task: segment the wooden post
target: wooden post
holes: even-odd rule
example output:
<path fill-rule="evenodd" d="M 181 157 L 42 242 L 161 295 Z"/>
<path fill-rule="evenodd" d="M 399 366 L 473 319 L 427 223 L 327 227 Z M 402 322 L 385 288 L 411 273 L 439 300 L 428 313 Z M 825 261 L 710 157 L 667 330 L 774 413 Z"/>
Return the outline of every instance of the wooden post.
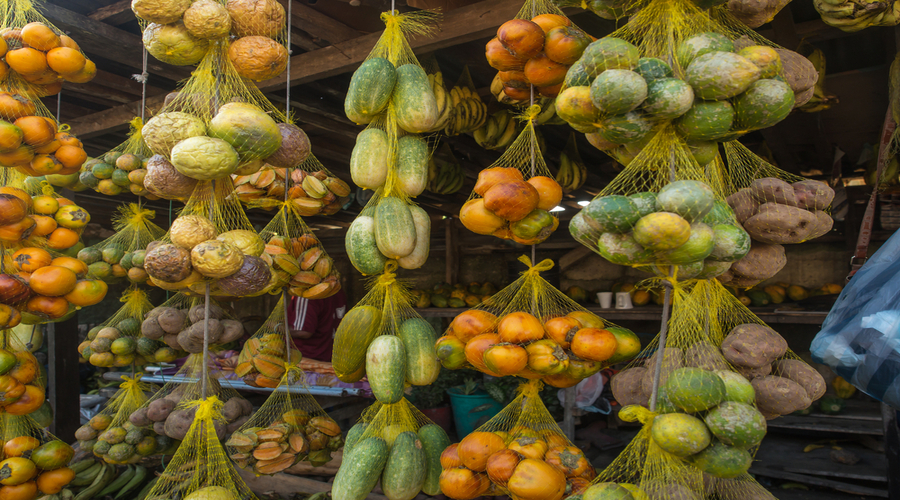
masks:
<path fill-rule="evenodd" d="M 74 432 L 80 427 L 79 367 L 77 347 L 79 343 L 78 336 L 78 313 L 67 320 L 59 323 L 50 323 L 46 325 L 48 342 L 48 396 L 54 415 L 50 431 L 65 442 L 75 442 Z"/>
<path fill-rule="evenodd" d="M 459 268 L 459 256 L 458 233 L 458 229 L 455 224 L 453 218 L 449 218 L 444 219 L 445 231 L 445 252 L 446 268 L 445 281 L 449 284 L 453 284 L 458 280 Z"/>
<path fill-rule="evenodd" d="M 570 441 L 574 442 L 575 438 L 574 431 L 575 433 L 575 425 L 573 412 L 575 405 L 575 387 L 570 387 L 565 389 L 564 390 L 564 407 L 563 432 Z"/>

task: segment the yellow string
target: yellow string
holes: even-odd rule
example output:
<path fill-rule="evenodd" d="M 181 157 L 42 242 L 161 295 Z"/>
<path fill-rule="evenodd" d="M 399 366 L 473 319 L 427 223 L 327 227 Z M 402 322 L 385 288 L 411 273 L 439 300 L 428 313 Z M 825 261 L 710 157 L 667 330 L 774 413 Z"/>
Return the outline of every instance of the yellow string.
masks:
<path fill-rule="evenodd" d="M 202 400 L 194 400 L 187 403 L 188 408 L 197 408 L 195 418 L 199 420 L 224 420 L 224 416 L 220 413 L 224 403 L 215 395 Z"/>
<path fill-rule="evenodd" d="M 528 256 L 524 255 L 518 258 L 519 261 L 526 265 L 529 269 L 521 274 L 528 275 L 536 275 L 542 272 L 547 271 L 553 268 L 554 264 L 551 259 L 545 259 L 536 265 L 532 265 L 531 259 Z"/>
<path fill-rule="evenodd" d="M 644 425 L 650 423 L 657 414 L 642 406 L 636 405 L 627 405 L 619 411 L 619 416 L 623 421 L 632 422 L 639 422 Z"/>
<path fill-rule="evenodd" d="M 118 387 L 125 391 L 131 391 L 134 389 L 140 389 L 140 380 L 143 374 L 139 373 L 134 376 L 135 377 L 130 377 L 124 374 L 121 378 L 125 381 Z"/>

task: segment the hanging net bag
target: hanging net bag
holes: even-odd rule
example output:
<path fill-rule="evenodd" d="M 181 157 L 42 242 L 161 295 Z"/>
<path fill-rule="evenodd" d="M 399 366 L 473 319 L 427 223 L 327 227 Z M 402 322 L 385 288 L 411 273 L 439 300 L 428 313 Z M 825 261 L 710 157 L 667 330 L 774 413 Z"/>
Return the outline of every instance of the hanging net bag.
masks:
<path fill-rule="evenodd" d="M 502 411 L 476 430 L 448 447 L 441 456 L 443 470 L 440 480 L 441 492 L 456 500 L 468 500 L 484 495 L 506 494 L 522 500 L 559 500 L 570 494 L 576 494 L 583 490 L 597 474 L 584 453 L 566 438 L 540 399 L 541 381 L 532 380 L 520 386 L 518 396 Z"/>
<path fill-rule="evenodd" d="M 473 368 L 492 376 L 517 376 L 533 379 L 541 379 L 546 383 L 559 388 L 571 387 L 609 365 L 629 360 L 640 351 L 640 341 L 634 333 L 604 320 L 583 308 L 543 279 L 539 274 L 552 268 L 553 264 L 549 259 L 533 265 L 528 257 L 523 256 L 518 259 L 528 267 L 517 280 L 479 305 L 456 316 L 445 333 L 435 344 L 437 355 L 444 367 L 450 369 Z"/>
<path fill-rule="evenodd" d="M 163 304 L 146 312 L 140 327 L 141 338 L 138 339 L 138 348 L 143 349 L 158 362 L 171 362 L 186 354 L 201 354 L 204 348 L 204 332 L 207 331 L 207 347 L 214 351 L 221 350 L 224 345 L 233 343 L 242 338 L 245 332 L 242 323 L 234 318 L 231 310 L 210 298 L 209 308 L 208 325 L 205 324 L 206 314 L 205 297 L 176 293 Z"/>
<path fill-rule="evenodd" d="M 127 140 L 110 151 L 84 162 L 78 177 L 78 182 L 96 192 L 109 196 L 113 196 L 126 192 L 152 200 L 158 198 L 144 187 L 144 182 L 148 160 L 153 154 L 143 141 L 141 134 L 143 123 L 142 118 L 136 117 L 130 121 L 130 130 Z"/>
<path fill-rule="evenodd" d="M 384 495 L 393 500 L 411 500 L 421 492 L 430 495 L 440 494 L 441 454 L 451 442 L 441 427 L 433 423 L 404 398 L 395 403 L 387 404 L 378 402 L 364 412 L 359 422 L 349 430 L 344 448 L 344 457 L 332 487 L 332 497 L 350 500 L 363 500 L 379 482 Z"/>
<path fill-rule="evenodd" d="M 140 331 L 145 314 L 152 309 L 152 305 L 144 291 L 135 286 L 124 292 L 120 300 L 124 305 L 110 318 L 90 330 L 85 341 L 80 344 L 78 349 L 81 356 L 91 364 L 100 367 L 123 367 L 131 365 L 142 366 L 156 360 L 138 353 Z"/>

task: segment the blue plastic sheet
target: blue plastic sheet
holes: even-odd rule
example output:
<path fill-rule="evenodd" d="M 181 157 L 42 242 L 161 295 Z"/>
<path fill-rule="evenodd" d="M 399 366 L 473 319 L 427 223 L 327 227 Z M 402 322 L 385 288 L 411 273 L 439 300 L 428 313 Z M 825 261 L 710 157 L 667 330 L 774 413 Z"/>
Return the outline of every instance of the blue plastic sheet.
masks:
<path fill-rule="evenodd" d="M 814 360 L 830 367 L 840 376 L 860 390 L 896 408 L 900 408 L 900 232 L 895 232 L 893 236 L 867 261 L 843 290 L 811 345 L 811 353 Z"/>

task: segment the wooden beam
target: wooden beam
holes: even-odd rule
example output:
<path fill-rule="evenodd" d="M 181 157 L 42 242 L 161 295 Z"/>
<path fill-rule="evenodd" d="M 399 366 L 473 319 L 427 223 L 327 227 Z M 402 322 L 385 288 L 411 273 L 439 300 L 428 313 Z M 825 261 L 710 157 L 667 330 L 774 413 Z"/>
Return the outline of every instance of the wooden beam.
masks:
<path fill-rule="evenodd" d="M 812 43 L 828 40 L 856 35 L 858 33 L 845 32 L 837 28 L 827 25 L 820 19 L 802 22 L 794 24 L 796 35 L 800 40 Z M 776 37 L 775 29 L 759 30 L 759 34 L 769 39 L 777 42 Z M 790 10 L 784 9 L 781 12 Z"/>
<path fill-rule="evenodd" d="M 80 393 L 78 372 L 79 366 L 77 353 L 78 337 L 78 313 L 71 318 L 59 323 L 51 323 L 47 325 L 48 345 L 48 397 L 55 416 L 51 429 L 53 433 L 65 442 L 72 442 L 80 423 L 78 416 L 80 407 L 79 398 Z"/>
<path fill-rule="evenodd" d="M 98 70 L 95 78 L 90 83 L 117 90 L 140 97 L 142 91 L 142 84 L 133 79 L 104 71 Z M 154 95 L 166 92 L 165 89 L 151 85 L 148 83 L 146 90 L 148 95 Z M 64 81 L 63 88 L 70 84 Z"/>
<path fill-rule="evenodd" d="M 307 51 L 317 50 L 321 47 L 315 43 L 309 35 L 305 33 L 292 30 L 290 36 L 291 44 L 295 45 Z"/>
<path fill-rule="evenodd" d="M 457 9 L 446 14 L 434 37 L 414 37 L 409 43 L 416 53 L 424 53 L 492 36 L 504 20 L 514 18 L 520 6 L 506 0 L 487 0 Z M 311 82 L 350 71 L 363 61 L 381 36 L 380 32 L 361 36 L 338 44 L 291 57 L 290 85 L 296 85 Z M 94 115 L 88 115 L 77 121 L 79 126 L 72 124 L 74 132 L 81 137 L 88 137 L 100 134 L 112 127 L 121 126 L 134 116 L 134 109 L 140 105 L 133 103 L 116 107 Z M 286 83 L 284 77 L 258 83 L 258 87 L 265 92 L 284 89 Z M 102 23 L 96 23 L 108 28 L 119 31 Z"/>
<path fill-rule="evenodd" d="M 73 120 L 69 121 L 73 133 L 83 140 L 84 139 L 104 134 L 111 130 L 126 127 L 131 119 L 141 115 L 141 101 L 131 103 L 118 106 Z M 147 98 L 147 105 L 148 111 L 158 110 L 164 102 L 165 95 L 161 94 Z M 147 117 L 153 114 L 148 112 Z"/>
<path fill-rule="evenodd" d="M 291 2 L 291 25 L 317 38 L 320 38 L 334 44 L 360 37 L 360 32 L 331 17 L 316 10 L 301 2 L 290 0 L 278 0 L 287 11 L 287 2 Z"/>
<path fill-rule="evenodd" d="M 115 26 L 137 19 L 131 9 L 131 0 L 120 0 L 120 1 L 100 8 L 88 14 L 87 17 L 96 21 L 100 21 Z"/>
<path fill-rule="evenodd" d="M 134 68 L 140 68 L 142 63 L 142 51 L 143 45 L 140 36 L 79 14 L 51 3 L 42 3 L 41 8 L 44 15 L 58 27 L 72 36 L 86 53 L 93 54 L 105 59 Z M 148 60 L 148 71 L 176 81 L 186 78 L 190 75 L 190 70 L 162 63 L 151 57 Z"/>

